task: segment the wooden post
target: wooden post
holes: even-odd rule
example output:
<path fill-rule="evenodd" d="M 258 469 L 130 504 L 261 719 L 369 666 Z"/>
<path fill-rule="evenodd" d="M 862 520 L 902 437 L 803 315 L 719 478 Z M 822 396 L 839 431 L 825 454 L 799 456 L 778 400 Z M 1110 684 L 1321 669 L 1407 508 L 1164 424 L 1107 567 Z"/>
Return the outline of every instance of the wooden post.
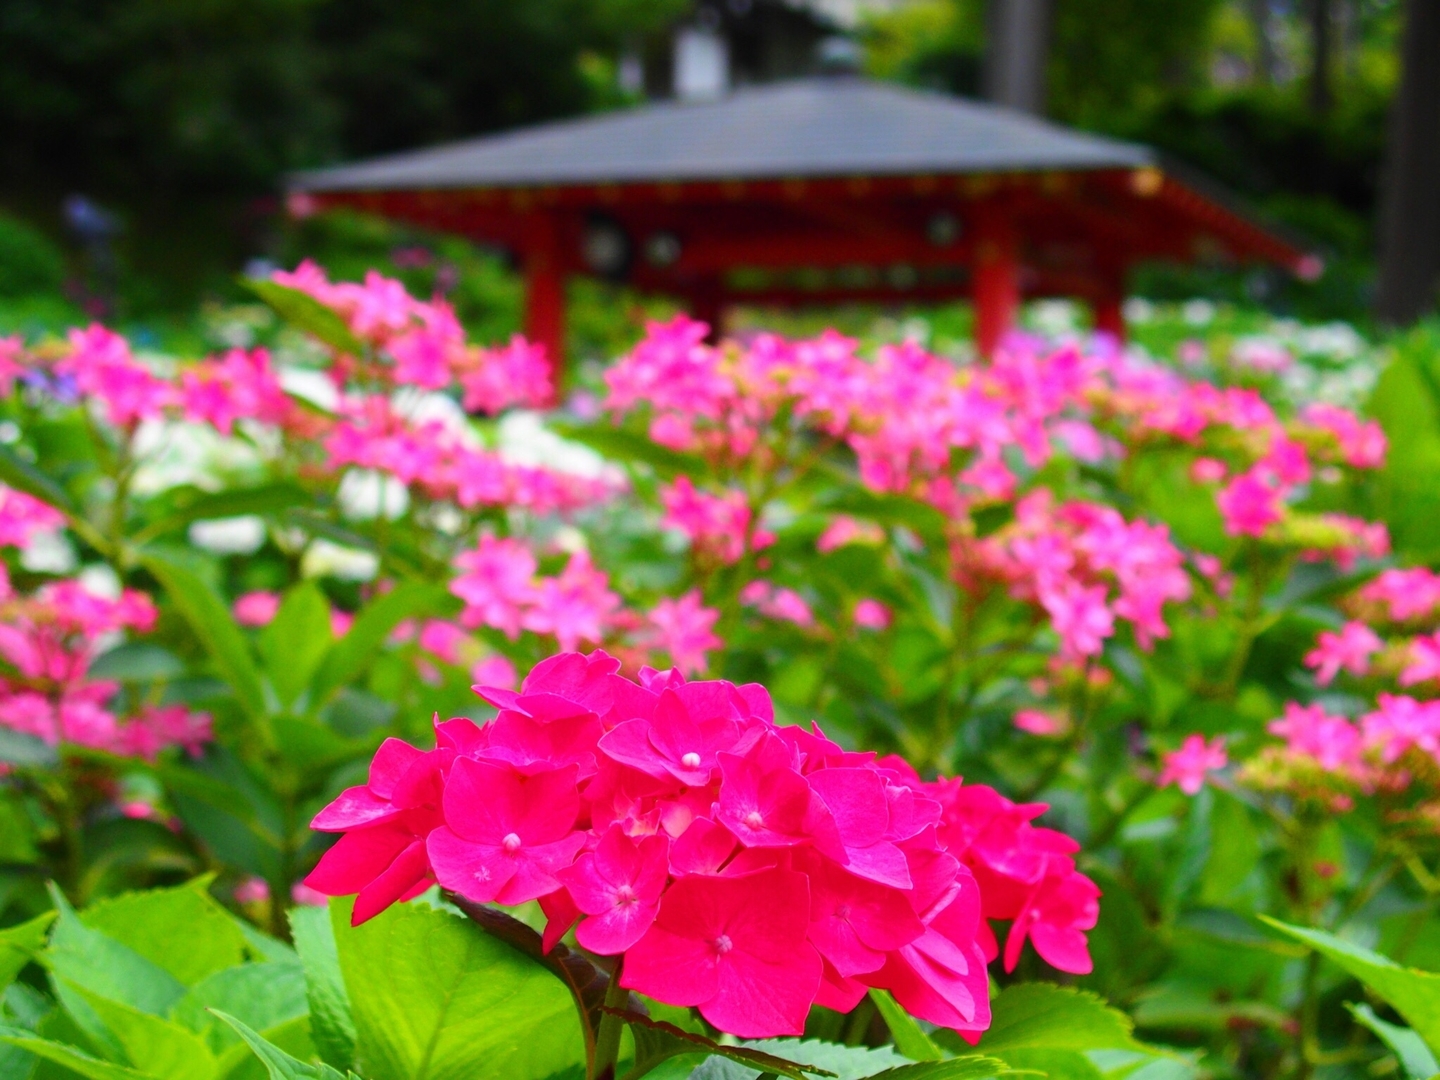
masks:
<path fill-rule="evenodd" d="M 1126 341 L 1126 330 L 1123 311 L 1125 293 L 1125 272 L 1118 267 L 1103 272 L 1100 288 L 1093 301 L 1094 330 L 1112 335 L 1121 345 Z"/>
<path fill-rule="evenodd" d="M 1015 326 L 1020 300 L 1018 242 L 1012 221 L 1001 207 L 988 207 L 979 217 L 976 230 L 973 288 L 976 345 L 980 356 L 989 357 L 1005 334 Z"/>
<path fill-rule="evenodd" d="M 724 335 L 724 297 L 720 282 L 712 279 L 706 279 L 688 295 L 692 318 L 706 323 L 710 327 L 707 342 L 717 345 Z"/>
<path fill-rule="evenodd" d="M 565 283 L 559 224 L 552 215 L 538 215 L 533 219 L 524 256 L 525 292 L 524 334 L 530 341 L 543 347 L 550 367 L 554 401 L 560 400 L 565 373 Z"/>

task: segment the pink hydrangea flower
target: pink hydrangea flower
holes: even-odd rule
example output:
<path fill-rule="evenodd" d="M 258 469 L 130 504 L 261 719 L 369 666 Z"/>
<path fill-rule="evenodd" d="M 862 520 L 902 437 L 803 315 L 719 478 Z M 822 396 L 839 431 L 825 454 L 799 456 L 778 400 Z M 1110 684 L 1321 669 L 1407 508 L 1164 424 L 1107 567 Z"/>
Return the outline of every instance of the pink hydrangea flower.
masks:
<path fill-rule="evenodd" d="M 1208 741 L 1200 734 L 1191 734 L 1184 740 L 1180 749 L 1163 755 L 1164 766 L 1157 781 L 1160 786 L 1175 784 L 1187 795 L 1194 796 L 1200 791 L 1209 773 L 1223 768 L 1229 763 L 1222 735 Z"/>
<path fill-rule="evenodd" d="M 1368 672 L 1370 656 L 1382 648 L 1384 642 L 1364 623 L 1352 620 L 1346 623 L 1339 633 L 1324 630 L 1318 635 L 1316 648 L 1304 657 L 1305 665 L 1316 670 L 1316 680 L 1322 685 L 1328 685 L 1342 669 L 1358 676 Z"/>
<path fill-rule="evenodd" d="M 306 881 L 324 893 L 358 892 L 354 919 L 362 920 L 433 881 L 476 903 L 537 901 L 547 916 L 547 949 L 577 921 L 581 945 L 618 958 L 620 984 L 670 1004 L 697 1007 L 712 1024 L 745 1038 L 800 1034 L 812 1004 L 852 1008 L 869 987 L 887 988 L 915 1015 L 972 1035 L 989 1025 L 987 958 L 999 952 L 985 918 L 1013 920 L 1005 961 L 1012 968 L 1025 941 L 1070 972 L 1089 970 L 1085 932 L 1095 924 L 1097 889 L 1073 867 L 1074 842 L 1029 823 L 1044 807 L 1016 807 L 989 789 L 965 788 L 958 780 L 923 784 L 904 763 L 845 751 L 817 730 L 778 726 L 763 687 L 686 681 L 680 671 L 641 670 L 638 682 L 617 674 L 618 662 L 600 652 L 553 656 L 528 674 L 518 690 L 480 689 L 499 715 L 483 727 L 460 719 L 437 725 L 438 748 L 428 753 L 388 742 L 377 755 L 369 784 L 349 790 L 316 818 L 315 827 L 345 834 Z"/>
<path fill-rule="evenodd" d="M 891 624 L 893 616 L 889 608 L 879 601 L 871 598 L 865 598 L 856 603 L 853 614 L 854 622 L 856 626 L 866 629 L 881 631 L 888 629 Z"/>
<path fill-rule="evenodd" d="M 675 600 L 665 599 L 659 600 L 646 618 L 653 633 L 647 639 L 648 645 L 667 654 L 674 666 L 687 675 L 693 675 L 706 669 L 708 652 L 723 647 L 724 642 L 712 631 L 721 614 L 718 610 L 704 606 L 698 589 L 694 589 Z"/>
<path fill-rule="evenodd" d="M 38 534 L 57 530 L 64 527 L 65 517 L 52 507 L 22 492 L 0 485 L 0 547 L 10 546 L 23 549 L 28 548 Z"/>
<path fill-rule="evenodd" d="M 1231 535 L 1257 537 L 1263 535 L 1267 528 L 1281 520 L 1281 493 L 1253 471 L 1235 477 L 1217 496 L 1217 505 L 1224 519 L 1226 532 Z"/>
<path fill-rule="evenodd" d="M 1440 633 L 1418 636 L 1410 642 L 1408 663 L 1401 673 L 1399 680 L 1400 685 L 1406 687 L 1440 678 Z"/>
<path fill-rule="evenodd" d="M 250 627 L 262 627 L 272 622 L 279 610 L 281 599 L 278 594 L 267 591 L 253 591 L 241 595 L 234 603 L 232 611 L 236 620 L 240 625 Z"/>

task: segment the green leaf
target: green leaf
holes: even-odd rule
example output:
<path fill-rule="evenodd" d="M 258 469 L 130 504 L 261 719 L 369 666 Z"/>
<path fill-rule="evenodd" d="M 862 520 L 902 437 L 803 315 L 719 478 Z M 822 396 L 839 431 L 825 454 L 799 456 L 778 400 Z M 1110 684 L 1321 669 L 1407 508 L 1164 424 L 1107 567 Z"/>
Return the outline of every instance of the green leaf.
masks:
<path fill-rule="evenodd" d="M 312 1065 L 300 1061 L 274 1045 L 239 1020 L 223 1012 L 216 1012 L 217 1016 L 236 1031 L 240 1037 L 266 1066 L 271 1080 L 345 1080 L 346 1076 L 325 1064 Z"/>
<path fill-rule="evenodd" d="M 356 1066 L 371 1080 L 477 1080 L 488 1077 L 522 1080 L 545 1077 L 584 1062 L 580 1031 L 569 993 L 548 971 L 458 916 L 417 903 L 395 906 L 359 927 L 350 928 L 346 903 L 331 907 L 340 964 L 357 1028 Z"/>
<path fill-rule="evenodd" d="M 1015 1049 L 994 1054 L 1011 1070 L 1018 1073 L 1031 1073 L 1045 1076 L 1052 1080 L 1103 1080 L 1102 1073 L 1090 1059 L 1078 1051 L 1053 1049 Z"/>
<path fill-rule="evenodd" d="M 946 1055 L 919 1025 L 898 1003 L 888 991 L 871 988 L 869 995 L 885 1021 L 897 1050 L 906 1057 L 914 1061 L 935 1061 L 944 1059 Z"/>
<path fill-rule="evenodd" d="M 268 305 L 285 321 L 315 337 L 333 348 L 357 357 L 363 355 L 364 347 L 339 314 L 310 295 L 298 290 L 264 278 L 241 278 L 241 283 Z"/>
<path fill-rule="evenodd" d="M 1131 1021 L 1122 1013 L 1109 1007 L 1094 994 L 1044 983 L 1025 983 L 1008 987 L 992 1001 L 992 1023 L 981 1039 L 980 1049 L 987 1054 L 1014 1049 L 1049 1049 L 1082 1051 L 1096 1049 L 1148 1050 L 1133 1038 Z"/>
<path fill-rule="evenodd" d="M 1356 1020 L 1369 1029 L 1394 1052 L 1410 1080 L 1427 1080 L 1440 1072 L 1440 1064 L 1422 1039 L 1411 1029 L 1389 1023 L 1379 1018 L 1367 1003 L 1347 1005 Z"/>
<path fill-rule="evenodd" d="M 236 919 L 236 925 L 244 935 L 249 953 L 257 960 L 300 962 L 296 950 L 279 939 L 262 932 L 244 920 Z"/>
<path fill-rule="evenodd" d="M 174 679 L 186 673 L 184 665 L 174 654 L 163 648 L 149 643 L 137 642 L 123 644 L 104 653 L 91 664 L 87 674 L 92 678 L 128 682 L 150 682 Z"/>
<path fill-rule="evenodd" d="M 600 1010 L 607 992 L 609 981 L 608 974 L 595 967 L 584 955 L 570 950 L 563 942 L 558 942 L 547 951 L 538 932 L 511 916 L 491 907 L 474 903 L 458 896 L 452 896 L 451 900 L 469 919 L 481 927 L 488 935 L 501 941 L 548 969 L 568 988 L 583 1023 L 589 1024 L 590 1032 L 582 1032 L 582 1037 L 590 1041 L 600 1022 Z"/>
<path fill-rule="evenodd" d="M 306 985 L 312 1038 L 323 1060 L 337 1068 L 349 1068 L 353 1062 L 356 1038 L 355 1024 L 348 995 L 341 972 L 333 927 L 327 909 L 303 906 L 292 910 L 289 915 L 291 930 L 303 967 Z"/>
<path fill-rule="evenodd" d="M 1404 968 L 1381 955 L 1322 931 L 1293 926 L 1265 916 L 1260 916 L 1268 925 L 1310 946 L 1353 976 L 1399 1012 L 1433 1052 L 1440 1052 L 1440 974 Z"/>
<path fill-rule="evenodd" d="M 862 1080 L 885 1070 L 909 1064 L 905 1058 L 890 1047 L 872 1048 L 846 1045 L 810 1039 L 775 1038 L 771 1039 L 746 1041 L 743 1045 L 747 1048 L 773 1054 L 787 1060 L 807 1062 L 817 1068 L 827 1070 L 835 1074 L 838 1080 Z"/>
<path fill-rule="evenodd" d="M 217 1080 L 261 1080 L 268 1075 L 268 1070 L 236 1032 L 216 1016 L 212 1034 L 218 1036 L 223 1030 L 223 1037 L 232 1041 L 217 1057 Z M 310 1037 L 308 1017 L 300 1017 L 260 1031 L 260 1035 L 268 1042 L 285 1053 L 302 1062 L 316 1062 L 317 1056 L 313 1042 Z"/>
<path fill-rule="evenodd" d="M 214 1075 L 216 1064 L 214 1056 L 201 1038 L 181 1025 L 109 1000 L 96 994 L 80 991 L 103 1023 L 116 1038 L 129 1061 L 146 1074 L 164 1080 L 203 1080 Z"/>
<path fill-rule="evenodd" d="M 286 715 L 273 717 L 271 724 L 276 748 L 288 764 L 303 771 L 326 769 L 350 760 L 370 757 L 380 738 L 346 738 L 317 720 Z"/>
<path fill-rule="evenodd" d="M 282 706 L 288 706 L 300 696 L 333 643 L 330 621 L 330 605 L 319 589 L 312 582 L 304 582 L 290 590 L 285 597 L 275 617 L 260 635 L 259 650 L 266 672 Z"/>
<path fill-rule="evenodd" d="M 1004 1062 L 984 1055 L 968 1055 L 940 1061 L 915 1063 L 886 1070 L 873 1075 L 872 1080 L 976 1080 L 1007 1075 L 1013 1072 Z"/>
<path fill-rule="evenodd" d="M 298 962 L 291 960 L 244 964 L 215 973 L 193 987 L 173 1008 L 171 1017 L 207 1038 L 211 1049 L 218 1053 L 234 1043 L 234 1039 L 229 1030 L 215 1022 L 213 1011 L 220 1010 L 239 1017 L 258 1030 L 266 1030 L 306 1015 L 307 1009 L 304 975 Z"/>
<path fill-rule="evenodd" d="M 184 986 L 192 986 L 211 975 L 244 962 L 246 941 L 231 915 L 208 894 L 209 875 L 176 887 L 124 894 L 95 902 L 79 917 L 86 926 L 105 934 L 171 973 Z M 177 931 L 183 932 L 184 948 L 177 948 Z"/>
<path fill-rule="evenodd" d="M 7 446 L 0 445 L 0 482 L 44 502 L 72 518 L 78 515 L 78 510 L 65 489 L 34 465 L 19 456 Z"/>
<path fill-rule="evenodd" d="M 154 556 L 144 558 L 144 565 L 165 589 L 171 600 L 189 623 L 193 631 L 209 653 L 224 679 L 230 684 L 242 709 L 252 719 L 260 719 L 266 712 L 262 683 L 245 638 L 225 604 L 208 585 L 188 569 Z"/>
<path fill-rule="evenodd" d="M 282 481 L 248 488 L 232 489 L 215 492 L 197 492 L 158 519 L 140 529 L 131 539 L 138 544 L 184 528 L 194 521 L 229 518 L 246 515 L 260 515 L 296 506 L 313 504 L 314 496 L 293 482 Z"/>
<path fill-rule="evenodd" d="M 357 677 L 368 668 L 375 656 L 385 645 L 396 626 L 408 619 L 444 613 L 455 602 L 444 586 L 418 582 L 404 582 L 361 608 L 348 632 L 330 650 L 312 680 L 310 702 L 311 710 L 319 709 L 342 687 Z"/>
<path fill-rule="evenodd" d="M 637 1012 L 607 1008 L 603 1011 L 623 1018 L 630 1027 L 635 1046 L 635 1066 L 627 1076 L 640 1078 L 667 1059 L 700 1051 L 732 1061 L 762 1073 L 769 1073 L 795 1080 L 806 1080 L 807 1075 L 832 1076 L 837 1074 L 821 1067 L 791 1060 L 752 1047 L 720 1044 L 701 1034 L 686 1031 L 669 1022 L 654 1020 Z"/>
<path fill-rule="evenodd" d="M 0 763 L 22 766 L 53 766 L 58 760 L 56 749 L 37 737 L 8 729 L 0 729 Z"/>
<path fill-rule="evenodd" d="M 155 1080 L 146 1074 L 123 1066 L 95 1058 L 70 1045 L 50 1041 L 28 1033 L 17 1033 L 17 1029 L 0 1029 L 0 1040 L 24 1050 L 38 1057 L 55 1063 L 89 1080 Z"/>
<path fill-rule="evenodd" d="M 4 990 L 45 945 L 46 934 L 55 917 L 54 912 L 46 912 L 23 923 L 0 930 L 0 991 Z"/>
<path fill-rule="evenodd" d="M 97 929 L 85 925 L 57 888 L 52 885 L 50 890 L 57 914 L 49 945 L 39 959 L 60 981 L 153 1015 L 164 1016 L 184 994 L 185 986 L 163 967 Z M 171 929 L 173 947 L 175 928 Z"/>

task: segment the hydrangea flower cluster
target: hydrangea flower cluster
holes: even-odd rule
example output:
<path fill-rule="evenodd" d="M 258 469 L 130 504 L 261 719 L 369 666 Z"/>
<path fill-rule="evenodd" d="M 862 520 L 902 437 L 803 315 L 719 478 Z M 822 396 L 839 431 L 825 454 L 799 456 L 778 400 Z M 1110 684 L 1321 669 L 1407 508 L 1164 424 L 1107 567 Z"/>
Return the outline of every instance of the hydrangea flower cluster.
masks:
<path fill-rule="evenodd" d="M 573 553 L 557 575 L 539 575 L 538 562 L 528 544 L 513 538 L 502 538 L 482 533 L 475 548 L 458 555 L 450 590 L 466 604 L 459 621 L 467 628 L 487 627 L 500 631 L 513 641 L 524 630 L 553 639 L 562 650 L 572 650 L 582 643 L 611 645 L 626 651 L 622 640 L 627 633 L 638 652 L 637 663 L 645 663 L 646 651 L 660 651 L 687 674 L 705 669 L 706 654 L 724 644 L 712 631 L 720 612 L 703 604 L 698 590 L 692 590 L 679 598 L 661 600 L 644 616 L 623 607 L 620 597 L 611 590 L 608 576 L 583 552 Z"/>
<path fill-rule="evenodd" d="M 553 392 L 544 348 L 516 336 L 505 348 L 489 349 L 469 344 L 452 308 L 443 300 L 422 301 L 412 298 L 401 283 L 370 270 L 362 283 L 331 283 L 321 268 L 307 259 L 292 272 L 276 271 L 271 280 L 305 293 L 340 315 L 354 336 L 373 350 L 373 358 L 346 357 L 347 373 L 375 382 L 437 390 L 460 384 L 464 409 L 492 414 L 515 405 L 541 406 L 550 402 Z"/>
<path fill-rule="evenodd" d="M 910 343 L 881 348 L 872 361 L 857 354 L 857 342 L 830 331 L 813 340 L 791 341 L 765 333 L 744 344 L 705 345 L 706 326 L 680 316 L 667 323 L 650 323 L 645 340 L 607 372 L 607 407 L 616 417 L 648 409 L 650 437 L 663 446 L 699 454 L 716 463 L 776 460 L 773 432 L 788 437 L 802 430 L 840 440 L 854 452 L 861 481 L 879 491 L 911 493 L 957 515 L 977 503 L 1012 497 L 1022 479 L 1010 450 L 1030 469 L 1039 468 L 1060 448 L 1084 462 L 1123 456 L 1160 440 L 1173 440 L 1197 449 L 1212 441 L 1222 478 L 1236 472 L 1219 504 L 1234 532 L 1254 535 L 1275 521 L 1318 463 L 1373 469 L 1382 462 L 1386 443 L 1379 427 L 1333 405 L 1313 405 L 1286 422 L 1255 391 L 1213 386 L 1126 354 L 1102 349 L 1083 355 L 1073 347 L 1047 351 L 1018 338 L 988 361 L 959 367 Z"/>
<path fill-rule="evenodd" d="M 1060 639 L 1062 659 L 1074 661 L 1099 654 L 1105 640 L 1113 635 L 1117 618 L 1128 621 L 1143 649 L 1170 633 L 1162 617 L 1165 603 L 1188 599 L 1192 589 L 1181 552 L 1172 544 L 1167 526 L 1127 521 L 1111 507 L 1076 501 L 1057 506 L 1049 489 L 1039 489 L 1018 501 L 1013 523 L 983 541 L 962 541 L 956 560 L 963 578 L 991 575 L 1009 584 L 1012 595 L 1043 607 Z"/>
<path fill-rule="evenodd" d="M 704 344 L 704 326 L 682 317 L 649 326 L 645 340 L 607 372 L 607 409 L 618 419 L 642 412 L 654 442 L 706 458 L 716 479 L 709 491 L 683 475 L 661 489 L 665 524 L 687 535 L 698 570 L 731 564 L 774 543 L 761 526 L 766 489 L 747 478 L 803 469 L 828 444 L 849 448 L 861 483 L 880 493 L 899 493 L 931 503 L 948 517 L 953 573 L 964 587 L 996 582 L 1046 614 L 1067 662 L 1097 656 L 1120 623 L 1129 623 L 1142 649 L 1167 634 L 1164 607 L 1192 595 L 1184 558 L 1164 527 L 1128 521 L 1115 509 L 1078 501 L 1057 505 L 1045 487 L 1020 497 L 1011 526 L 977 541 L 970 512 L 1017 496 L 1025 482 L 1058 452 L 1092 465 L 1169 444 L 1197 454 L 1192 482 L 1211 489 L 1228 533 L 1285 544 L 1304 558 L 1330 558 L 1344 566 L 1389 552 L 1385 528 L 1341 515 L 1301 513 L 1292 507 L 1317 477 L 1338 467 L 1373 468 L 1382 462 L 1386 443 L 1379 427 L 1335 406 L 1314 406 L 1287 421 L 1253 390 L 1219 387 L 1116 351 L 1049 350 L 1017 337 L 990 360 L 959 366 L 909 343 L 881 348 L 873 359 L 858 355 L 857 343 L 832 332 L 804 342 L 761 334 L 744 343 Z M 796 605 L 766 610 L 771 584 L 753 582 L 741 601 L 803 626 L 809 622 Z M 1220 590 L 1225 579 L 1217 562 L 1209 576 Z M 824 548 L 842 542 L 826 533 Z"/>
<path fill-rule="evenodd" d="M 902 761 L 845 751 L 817 730 L 776 725 L 768 693 L 759 685 L 686 681 L 678 671 L 641 670 L 638 681 L 619 675 L 620 662 L 600 652 L 560 654 L 536 666 L 517 691 L 479 689 L 498 715 L 483 726 L 462 718 L 436 724 L 437 747 L 427 753 L 392 738 L 375 754 L 368 784 L 346 790 L 314 819 L 313 828 L 343 834 L 305 881 L 326 895 L 356 894 L 356 923 L 435 884 L 475 903 L 513 905 L 538 900 L 547 917 L 547 949 L 573 926 L 581 947 L 619 959 L 621 985 L 676 1006 L 694 1006 L 718 1028 L 746 1038 L 801 1034 L 811 1004 L 851 1009 L 870 986 L 888 989 L 914 1015 L 973 1037 L 989 1025 L 987 958 L 999 952 L 985 918 L 1012 920 L 1004 961 L 1012 968 L 1026 939 L 1064 971 L 1090 970 L 1084 932 L 1095 924 L 1098 889 L 1073 866 L 1074 841 L 1030 823 L 1045 807 L 1010 803 L 991 789 L 944 779 L 927 785 Z"/>
<path fill-rule="evenodd" d="M 121 718 L 111 706 L 121 687 L 115 682 L 88 677 L 91 661 L 126 629 L 145 633 L 153 628 L 157 612 L 147 595 L 127 589 L 114 599 L 94 594 L 76 579 L 53 582 L 29 597 L 14 593 L 0 565 L 0 727 L 37 737 L 49 744 L 69 743 L 122 755 L 153 759 L 166 747 L 179 746 L 194 754 L 211 738 L 210 717 L 179 705 L 165 706 L 146 703 L 128 717 Z"/>
<path fill-rule="evenodd" d="M 1356 794 L 1383 796 L 1392 815 L 1423 814 L 1440 824 L 1440 721 L 1440 605 L 1440 576 L 1425 568 L 1386 569 L 1341 603 L 1353 617 L 1337 630 L 1320 630 L 1314 647 L 1303 658 L 1321 688 L 1344 678 L 1348 690 L 1373 695 L 1374 707 L 1349 718 L 1323 703 L 1289 702 L 1267 730 L 1279 739 L 1245 762 L 1237 777 L 1253 787 L 1308 798 L 1337 811 L 1350 808 Z M 1179 750 L 1166 755 L 1160 783 L 1177 782 L 1188 795 L 1196 793 L 1209 773 L 1227 766 L 1223 739 L 1209 742 L 1193 734 Z M 1419 808 L 1403 808 L 1407 799 Z"/>
<path fill-rule="evenodd" d="M 38 534 L 56 531 L 65 524 L 64 516 L 52 507 L 22 492 L 0 485 L 0 547 L 28 548 Z"/>

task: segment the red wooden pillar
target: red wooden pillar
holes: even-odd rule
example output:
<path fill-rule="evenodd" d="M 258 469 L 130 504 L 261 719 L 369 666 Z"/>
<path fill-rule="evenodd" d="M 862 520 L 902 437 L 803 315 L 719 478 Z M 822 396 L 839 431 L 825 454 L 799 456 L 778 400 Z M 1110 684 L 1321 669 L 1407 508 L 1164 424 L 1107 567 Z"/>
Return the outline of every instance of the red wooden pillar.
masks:
<path fill-rule="evenodd" d="M 724 335 L 724 296 L 720 281 L 706 280 L 691 292 L 688 299 L 692 318 L 706 323 L 710 327 L 707 341 L 712 344 L 717 344 Z"/>
<path fill-rule="evenodd" d="M 989 357 L 1003 336 L 1015 326 L 1020 300 L 1018 239 L 1013 222 L 1003 207 L 985 207 L 977 222 L 973 287 L 976 344 L 980 356 Z"/>
<path fill-rule="evenodd" d="M 1100 288 L 1093 301 L 1094 327 L 1096 331 L 1110 334 L 1121 344 L 1125 342 L 1126 332 L 1123 310 L 1125 291 L 1125 274 L 1122 268 L 1114 268 L 1104 272 Z"/>
<path fill-rule="evenodd" d="M 553 216 L 541 214 L 532 219 L 524 255 L 524 270 L 526 290 L 524 320 L 524 334 L 530 341 L 543 347 L 550 367 L 554 399 L 560 399 L 565 371 L 565 277 L 559 223 Z"/>

